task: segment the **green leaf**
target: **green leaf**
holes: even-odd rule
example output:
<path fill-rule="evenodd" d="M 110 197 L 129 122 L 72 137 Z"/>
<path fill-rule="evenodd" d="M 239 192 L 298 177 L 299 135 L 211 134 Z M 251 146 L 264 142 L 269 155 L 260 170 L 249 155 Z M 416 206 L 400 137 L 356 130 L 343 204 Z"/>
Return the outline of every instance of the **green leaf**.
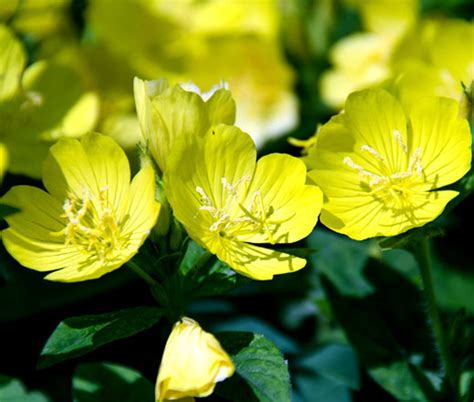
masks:
<path fill-rule="evenodd" d="M 474 283 L 474 274 L 471 272 L 464 272 L 455 267 L 443 264 L 436 256 L 433 259 L 433 278 L 437 299 L 440 305 L 446 308 L 454 311 L 463 308 L 472 313 L 474 313 L 474 299 L 473 295 Z"/>
<path fill-rule="evenodd" d="M 230 398 L 233 402 L 249 402 L 253 401 L 268 402 L 290 402 L 290 384 L 288 368 L 282 355 L 275 345 L 261 335 L 245 332 L 224 332 L 216 335 L 224 348 L 232 358 L 236 369 L 236 374 L 228 380 L 217 386 L 216 391 L 219 395 Z"/>
<path fill-rule="evenodd" d="M 420 241 L 425 238 L 429 238 L 441 236 L 444 234 L 444 229 L 434 226 L 434 224 L 430 224 L 424 226 L 420 228 L 416 228 L 404 233 L 392 237 L 384 238 L 379 242 L 380 247 L 384 250 L 397 249 L 406 249 L 411 247 Z"/>
<path fill-rule="evenodd" d="M 427 318 L 421 291 L 408 279 L 404 275 L 377 261 L 371 259 L 364 270 L 365 276 L 376 292 L 361 298 L 347 296 L 343 294 L 327 279 L 322 278 L 322 283 L 331 304 L 333 313 L 346 332 L 347 336 L 356 350 L 363 365 L 370 367 L 378 367 L 402 360 L 408 355 L 422 354 L 428 358 L 428 364 L 436 367 L 437 357 L 432 348 L 432 335 L 427 323 Z M 418 326 L 413 331 L 413 322 Z"/>
<path fill-rule="evenodd" d="M 399 400 L 422 401 L 436 401 L 440 396 L 439 391 L 441 379 L 433 373 L 438 369 L 439 356 L 433 347 L 434 339 L 429 327 L 422 295 L 418 287 L 403 274 L 378 261 L 370 260 L 365 269 L 365 276 L 374 288 L 376 292 L 361 299 L 342 295 L 330 282 L 324 279 L 322 282 L 332 306 L 334 315 L 339 321 L 357 352 L 360 360 L 369 370 L 370 375 L 386 390 L 391 393 Z"/>
<path fill-rule="evenodd" d="M 297 401 L 319 400 L 327 402 L 351 402 L 350 389 L 358 389 L 360 384 L 359 374 L 357 361 L 355 353 L 349 346 L 337 344 L 330 344 L 317 350 L 305 355 L 293 363 L 293 379 L 295 391 L 294 398 Z"/>
<path fill-rule="evenodd" d="M 346 387 L 341 385 L 318 374 L 298 373 L 293 379 L 295 391 L 292 399 L 295 402 L 321 401 L 328 402 L 352 402 L 350 390 Z"/>
<path fill-rule="evenodd" d="M 412 372 L 410 369 L 409 364 L 405 362 L 397 362 L 388 366 L 375 368 L 369 370 L 369 373 L 376 382 L 400 401 L 421 402 L 433 402 L 425 397 Z"/>
<path fill-rule="evenodd" d="M 463 402 L 472 402 L 473 399 L 474 401 L 474 371 L 469 371 L 462 373 L 460 377 L 460 391 L 462 398 Z"/>
<path fill-rule="evenodd" d="M 5 402 L 47 402 L 50 400 L 41 393 L 37 391 L 28 392 L 22 383 L 17 379 L 1 375 L 0 376 L 0 401 Z"/>
<path fill-rule="evenodd" d="M 192 240 L 189 240 L 183 257 L 180 263 L 179 267 L 179 271 L 184 275 L 188 274 L 191 270 L 196 264 L 202 256 L 206 255 L 206 250 L 202 247 Z"/>
<path fill-rule="evenodd" d="M 345 237 L 321 230 L 313 232 L 307 240 L 310 247 L 319 250 L 312 256 L 311 261 L 317 272 L 323 275 L 332 282 L 343 295 L 362 297 L 373 292 L 373 286 L 363 277 L 363 269 L 369 258 L 370 243 L 353 241 Z"/>
<path fill-rule="evenodd" d="M 73 402 L 154 402 L 154 389 L 153 385 L 135 370 L 115 364 L 105 363 L 90 363 L 79 365 L 75 373 L 73 380 Z"/>
<path fill-rule="evenodd" d="M 460 373 L 464 371 L 474 371 L 474 315 L 466 313 L 465 309 L 461 309 L 451 318 L 449 324 L 447 332 L 447 339 L 450 352 L 456 364 L 456 369 Z"/>
<path fill-rule="evenodd" d="M 45 368 L 63 361 L 83 355 L 92 351 L 103 345 L 116 340 L 132 336 L 139 332 L 146 330 L 157 323 L 161 317 L 161 309 L 150 307 L 137 307 L 99 315 L 93 315 L 74 317 L 69 318 L 61 322 L 50 337 L 42 351 L 38 364 L 38 368 Z"/>
<path fill-rule="evenodd" d="M 313 371 L 334 382 L 352 389 L 358 389 L 360 384 L 357 360 L 356 356 L 352 348 L 348 346 L 335 344 L 330 344 L 310 354 L 299 360 L 298 365 Z"/>
<path fill-rule="evenodd" d="M 179 271 L 184 277 L 185 284 L 184 288 L 186 295 L 192 295 L 193 299 L 202 297 L 206 297 L 223 294 L 227 293 L 248 280 L 239 275 L 224 263 L 216 259 L 216 257 L 193 241 L 189 240 L 184 256 L 179 265 Z"/>
<path fill-rule="evenodd" d="M 2 220 L 9 215 L 19 211 L 20 210 L 16 208 L 5 204 L 0 204 L 0 220 Z"/>

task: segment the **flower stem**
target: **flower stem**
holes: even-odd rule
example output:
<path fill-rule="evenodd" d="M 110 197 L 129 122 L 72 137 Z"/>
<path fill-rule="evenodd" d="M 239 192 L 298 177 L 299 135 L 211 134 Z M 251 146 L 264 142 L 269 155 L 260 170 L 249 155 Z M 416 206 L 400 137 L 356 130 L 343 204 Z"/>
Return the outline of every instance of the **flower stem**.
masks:
<path fill-rule="evenodd" d="M 128 260 L 127 266 L 130 268 L 151 286 L 156 286 L 158 283 L 155 279 L 144 270 L 137 264 L 134 262 L 130 260 L 129 262 Z"/>
<path fill-rule="evenodd" d="M 437 303 L 434 290 L 432 275 L 431 260 L 428 239 L 424 238 L 413 247 L 413 253 L 418 263 L 423 284 L 423 290 L 427 303 L 432 326 L 436 342 L 438 346 L 441 358 L 444 365 L 446 375 L 456 393 L 458 388 L 457 374 L 448 346 L 447 340 L 443 328 L 439 311 L 437 307 Z"/>

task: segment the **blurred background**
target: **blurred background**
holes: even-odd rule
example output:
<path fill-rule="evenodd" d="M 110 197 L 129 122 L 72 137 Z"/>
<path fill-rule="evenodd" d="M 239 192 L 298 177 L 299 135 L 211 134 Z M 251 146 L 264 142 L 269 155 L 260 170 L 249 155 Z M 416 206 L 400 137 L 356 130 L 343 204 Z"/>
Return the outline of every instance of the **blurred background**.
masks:
<path fill-rule="evenodd" d="M 204 93 L 222 80 L 227 82 L 237 104 L 237 125 L 253 137 L 261 153 L 284 152 L 299 156 L 312 143 L 303 141 L 314 135 L 319 125 L 341 110 L 349 92 L 378 85 L 396 94 L 407 111 L 422 95 L 448 96 L 460 101 L 463 115 L 473 121 L 469 103 L 474 75 L 473 3 L 469 0 L 207 0 L 0 0 L 0 52 L 17 52 L 12 65 L 5 67 L 0 58 L 0 70 L 9 78 L 0 94 L 0 141 L 8 156 L 1 190 L 2 194 L 15 184 L 40 184 L 41 166 L 50 145 L 60 137 L 79 137 L 92 129 L 111 136 L 126 150 L 132 163 L 137 164 L 135 146 L 142 139 L 133 99 L 133 76 L 149 79 L 167 78 L 171 83 L 197 84 Z M 425 369 L 435 371 L 437 360 L 431 344 L 416 265 L 411 255 L 398 249 L 383 253 L 376 240 L 357 242 L 329 232 L 320 224 L 306 241 L 298 244 L 311 262 L 305 270 L 264 283 L 247 282 L 226 296 L 206 298 L 192 304 L 189 314 L 210 331 L 238 330 L 260 332 L 276 343 L 288 361 L 293 387 L 293 400 L 299 402 L 401 401 L 410 381 L 403 370 L 405 362 L 421 364 Z M 100 279 L 78 284 L 61 284 L 42 281 L 42 274 L 21 267 L 0 247 L 0 389 L 15 386 L 22 397 L 16 401 L 59 402 L 71 400 L 74 374 L 93 362 L 112 362 L 132 368 L 153 385 L 169 327 L 159 325 L 130 338 L 109 344 L 85 356 L 44 370 L 35 369 L 44 343 L 60 321 L 71 316 L 104 313 L 139 305 L 155 305 L 143 282 L 123 268 Z M 474 275 L 470 231 L 472 173 L 460 183 L 464 196 L 432 226 L 443 228 L 443 236 L 434 239 L 434 280 L 443 314 L 453 320 L 464 320 L 464 333 L 452 328 L 453 346 L 474 374 L 474 318 Z M 124 390 L 117 378 L 104 377 L 104 401 L 120 401 Z M 217 392 L 208 400 L 221 400 Z"/>

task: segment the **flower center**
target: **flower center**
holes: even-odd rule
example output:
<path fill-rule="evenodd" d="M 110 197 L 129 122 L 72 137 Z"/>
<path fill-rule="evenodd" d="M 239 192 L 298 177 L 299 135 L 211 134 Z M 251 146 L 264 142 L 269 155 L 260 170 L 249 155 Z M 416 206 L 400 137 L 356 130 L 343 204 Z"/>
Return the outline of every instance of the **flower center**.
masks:
<path fill-rule="evenodd" d="M 65 228 L 59 232 L 54 233 L 54 235 L 63 236 L 66 246 L 71 244 L 81 246 L 86 253 L 93 253 L 103 262 L 107 261 L 113 258 L 113 252 L 125 248 L 127 240 L 121 233 L 121 222 L 117 219 L 115 211 L 108 198 L 108 187 L 105 186 L 100 189 L 98 198 L 94 199 L 91 194 L 87 189 L 83 189 L 82 199 L 73 194 L 69 194 L 63 205 L 64 214 L 60 216 L 67 219 L 67 223 Z"/>
<path fill-rule="evenodd" d="M 282 222 L 272 221 L 269 219 L 274 211 L 273 207 L 264 205 L 263 198 L 260 191 L 256 191 L 249 197 L 247 191 L 252 178 L 248 176 L 244 176 L 238 180 L 233 184 L 229 183 L 225 177 L 221 178 L 222 192 L 223 197 L 222 202 L 222 207 L 218 208 L 206 193 L 202 187 L 196 185 L 196 191 L 199 195 L 201 205 L 199 209 L 208 212 L 211 217 L 213 222 L 209 227 L 210 231 L 217 234 L 222 238 L 232 239 L 238 236 L 242 236 L 256 234 L 264 234 L 268 242 L 274 244 L 275 242 L 273 235 L 277 229 L 277 225 Z"/>
<path fill-rule="evenodd" d="M 387 207 L 400 210 L 407 209 L 411 209 L 412 204 L 411 198 L 415 191 L 413 188 L 424 181 L 423 168 L 421 162 L 422 149 L 417 147 L 411 156 L 406 170 L 394 172 L 390 168 L 385 158 L 373 148 L 367 145 L 361 145 L 361 151 L 368 153 L 372 158 L 376 159 L 379 168 L 379 172 L 375 173 L 368 170 L 357 164 L 348 156 L 344 157 L 343 162 L 348 166 L 358 172 L 363 186 L 376 198 L 384 203 Z M 403 153 L 408 156 L 408 147 L 404 142 L 400 132 L 395 129 L 393 134 Z"/>

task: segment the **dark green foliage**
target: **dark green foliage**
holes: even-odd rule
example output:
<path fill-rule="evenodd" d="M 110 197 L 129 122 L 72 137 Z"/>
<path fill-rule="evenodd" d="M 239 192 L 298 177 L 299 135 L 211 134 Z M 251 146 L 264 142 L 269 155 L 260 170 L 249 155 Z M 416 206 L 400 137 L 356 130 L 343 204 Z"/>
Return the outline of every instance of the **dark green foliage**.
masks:
<path fill-rule="evenodd" d="M 61 322 L 48 340 L 42 351 L 38 364 L 38 368 L 45 368 L 63 361 L 83 355 L 90 352 L 107 343 L 120 339 L 132 336 L 153 326 L 160 320 L 162 314 L 160 309 L 152 307 L 138 307 L 105 314 L 74 317 L 68 318 Z"/>

